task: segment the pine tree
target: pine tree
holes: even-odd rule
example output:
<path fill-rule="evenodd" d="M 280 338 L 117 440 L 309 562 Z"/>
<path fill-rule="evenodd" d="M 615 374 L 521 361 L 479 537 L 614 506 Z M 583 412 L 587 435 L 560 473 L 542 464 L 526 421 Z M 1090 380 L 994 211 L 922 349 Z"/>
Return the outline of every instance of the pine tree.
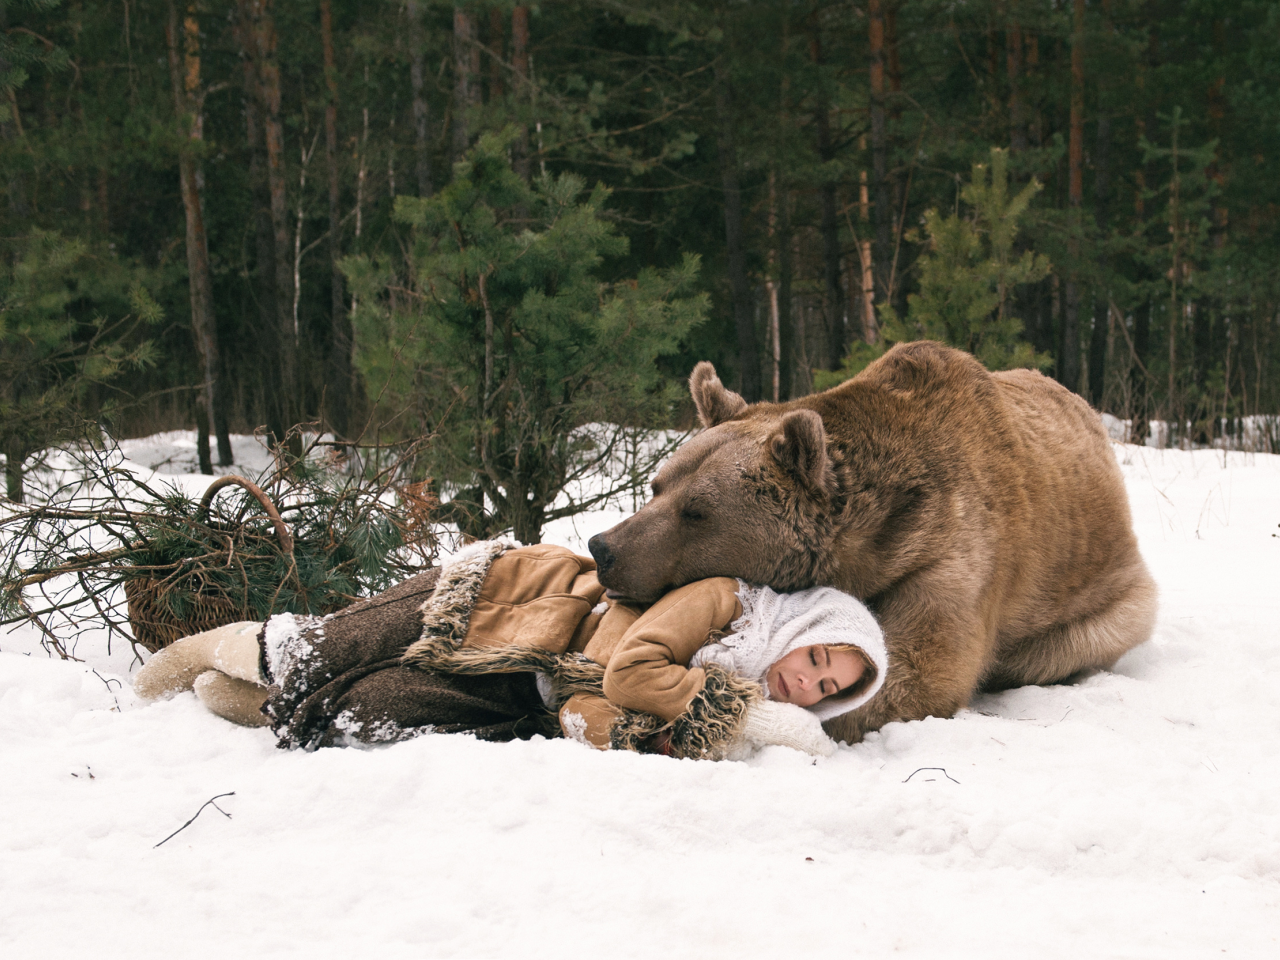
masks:
<path fill-rule="evenodd" d="M 125 371 L 149 365 L 155 356 L 151 344 L 128 333 L 138 322 L 157 323 L 163 316 L 161 309 L 127 269 L 103 256 L 94 257 L 83 242 L 39 230 L 15 242 L 0 258 L 0 402 L 0 450 L 5 456 L 6 496 L 14 502 L 23 502 L 27 458 L 53 444 L 90 433 L 95 428 L 81 416 L 84 394 L 91 387 L 105 385 Z M 95 310 L 99 304 L 128 302 L 134 314 L 113 321 Z M 76 315 L 91 310 L 83 321 Z"/>
<path fill-rule="evenodd" d="M 689 254 L 677 268 L 643 270 L 636 278 L 608 284 L 599 278 L 604 260 L 626 252 L 627 242 L 602 215 L 607 193 L 602 187 L 585 194 L 583 180 L 571 174 L 536 177 L 530 185 L 513 171 L 507 154 L 515 132 L 500 136 L 486 134 L 455 168 L 453 183 L 430 198 L 397 197 L 396 219 L 412 228 L 412 246 L 403 266 L 354 257 L 344 264 L 361 306 L 355 317 L 359 362 L 387 428 L 433 433 L 425 469 L 484 513 L 472 519 L 472 530 L 483 535 L 509 529 L 523 542 L 538 542 L 545 522 L 585 510 L 647 475 L 622 464 L 624 430 L 608 424 L 650 424 L 665 420 L 680 390 L 661 375 L 655 360 L 677 352 L 685 335 L 704 318 L 706 297 L 689 293 L 697 277 L 699 259 Z M 571 488 L 588 474 L 609 472 L 611 490 L 576 495 Z"/>

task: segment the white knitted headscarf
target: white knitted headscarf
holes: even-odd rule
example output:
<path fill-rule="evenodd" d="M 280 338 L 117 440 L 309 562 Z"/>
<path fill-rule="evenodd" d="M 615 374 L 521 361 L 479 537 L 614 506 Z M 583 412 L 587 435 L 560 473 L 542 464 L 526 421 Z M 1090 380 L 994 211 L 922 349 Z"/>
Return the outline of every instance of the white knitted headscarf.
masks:
<path fill-rule="evenodd" d="M 887 655 L 881 628 L 867 608 L 852 596 L 831 587 L 816 587 L 792 593 L 779 593 L 768 587 L 751 586 L 740 580 L 737 594 L 744 613 L 729 626 L 731 634 L 701 647 L 690 660 L 691 668 L 714 663 L 740 676 L 760 681 L 772 699 L 765 677 L 770 667 L 795 649 L 817 644 L 856 646 L 863 651 L 874 668 L 874 679 L 858 695 L 849 697 L 828 697 L 807 708 L 825 722 L 866 703 L 882 686 L 887 669 Z"/>

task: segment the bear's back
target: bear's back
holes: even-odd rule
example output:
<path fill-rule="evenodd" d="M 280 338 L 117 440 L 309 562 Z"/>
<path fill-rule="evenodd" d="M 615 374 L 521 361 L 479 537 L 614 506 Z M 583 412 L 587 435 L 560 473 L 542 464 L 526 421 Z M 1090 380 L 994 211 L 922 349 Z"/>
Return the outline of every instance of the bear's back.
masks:
<path fill-rule="evenodd" d="M 919 503 L 917 523 L 902 517 L 901 532 L 917 542 L 911 531 L 923 524 L 938 555 L 920 560 L 938 561 L 953 551 L 994 567 L 989 575 L 995 601 L 1004 598 L 1010 619 L 1027 623 L 1057 616 L 1078 597 L 1085 602 L 1101 572 L 1129 567 L 1138 555 L 1123 480 L 1098 414 L 1084 400 L 1040 372 L 1023 369 L 990 373 L 969 354 L 936 343 L 920 342 L 896 346 L 856 378 L 828 393 L 821 415 L 834 426 L 831 442 L 851 445 L 844 462 L 845 473 L 904 478 L 927 496 Z M 857 488 L 858 478 L 845 476 L 847 488 Z"/>

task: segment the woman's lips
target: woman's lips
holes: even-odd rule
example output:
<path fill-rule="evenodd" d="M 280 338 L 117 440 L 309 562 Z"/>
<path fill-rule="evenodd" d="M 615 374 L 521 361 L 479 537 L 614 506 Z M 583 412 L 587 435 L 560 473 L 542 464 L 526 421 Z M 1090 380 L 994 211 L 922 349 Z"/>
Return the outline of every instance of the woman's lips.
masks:
<path fill-rule="evenodd" d="M 789 687 L 780 673 L 777 678 L 779 687 L 782 693 L 783 699 L 789 699 L 790 695 Z"/>

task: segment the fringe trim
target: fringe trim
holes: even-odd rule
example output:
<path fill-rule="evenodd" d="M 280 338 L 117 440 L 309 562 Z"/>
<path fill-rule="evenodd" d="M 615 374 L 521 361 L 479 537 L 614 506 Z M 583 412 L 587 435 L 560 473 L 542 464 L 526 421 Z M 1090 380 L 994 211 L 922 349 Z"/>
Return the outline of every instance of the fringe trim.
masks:
<path fill-rule="evenodd" d="M 732 744 L 737 740 L 748 709 L 751 705 L 764 699 L 763 689 L 758 682 L 737 676 L 714 664 L 705 667 L 706 678 L 702 691 L 693 699 L 685 712 L 674 720 L 671 725 L 670 756 L 715 759 L 724 758 Z"/>
<path fill-rule="evenodd" d="M 423 627 L 420 638 L 407 648 L 400 661 L 406 666 L 464 675 L 530 672 L 543 672 L 552 682 L 552 710 L 556 710 L 577 692 L 603 696 L 604 667 L 579 654 L 557 655 L 540 648 L 508 646 L 484 648 L 463 648 L 471 614 L 493 561 L 516 544 L 500 540 L 474 545 L 470 552 L 445 567 L 431 596 L 421 607 Z"/>
<path fill-rule="evenodd" d="M 609 731 L 611 749 L 645 753 L 645 747 L 650 747 L 652 739 L 665 728 L 661 719 L 653 715 L 625 709 L 621 716 L 614 722 Z"/>
<path fill-rule="evenodd" d="M 611 748 L 641 752 L 651 751 L 655 738 L 665 731 L 670 731 L 665 751 L 671 757 L 714 760 L 727 758 L 737 747 L 748 707 L 765 698 L 760 683 L 739 677 L 713 664 L 705 667 L 706 679 L 703 690 L 693 699 L 685 712 L 667 725 L 652 715 L 626 710 L 610 729 Z"/>
<path fill-rule="evenodd" d="M 465 638 L 471 614 L 493 560 L 515 546 L 510 541 L 496 540 L 476 544 L 463 555 L 443 567 L 432 595 L 420 607 L 423 626 L 420 638 L 407 648 L 401 659 L 402 665 L 432 667 L 431 661 L 445 651 L 456 651 Z"/>

